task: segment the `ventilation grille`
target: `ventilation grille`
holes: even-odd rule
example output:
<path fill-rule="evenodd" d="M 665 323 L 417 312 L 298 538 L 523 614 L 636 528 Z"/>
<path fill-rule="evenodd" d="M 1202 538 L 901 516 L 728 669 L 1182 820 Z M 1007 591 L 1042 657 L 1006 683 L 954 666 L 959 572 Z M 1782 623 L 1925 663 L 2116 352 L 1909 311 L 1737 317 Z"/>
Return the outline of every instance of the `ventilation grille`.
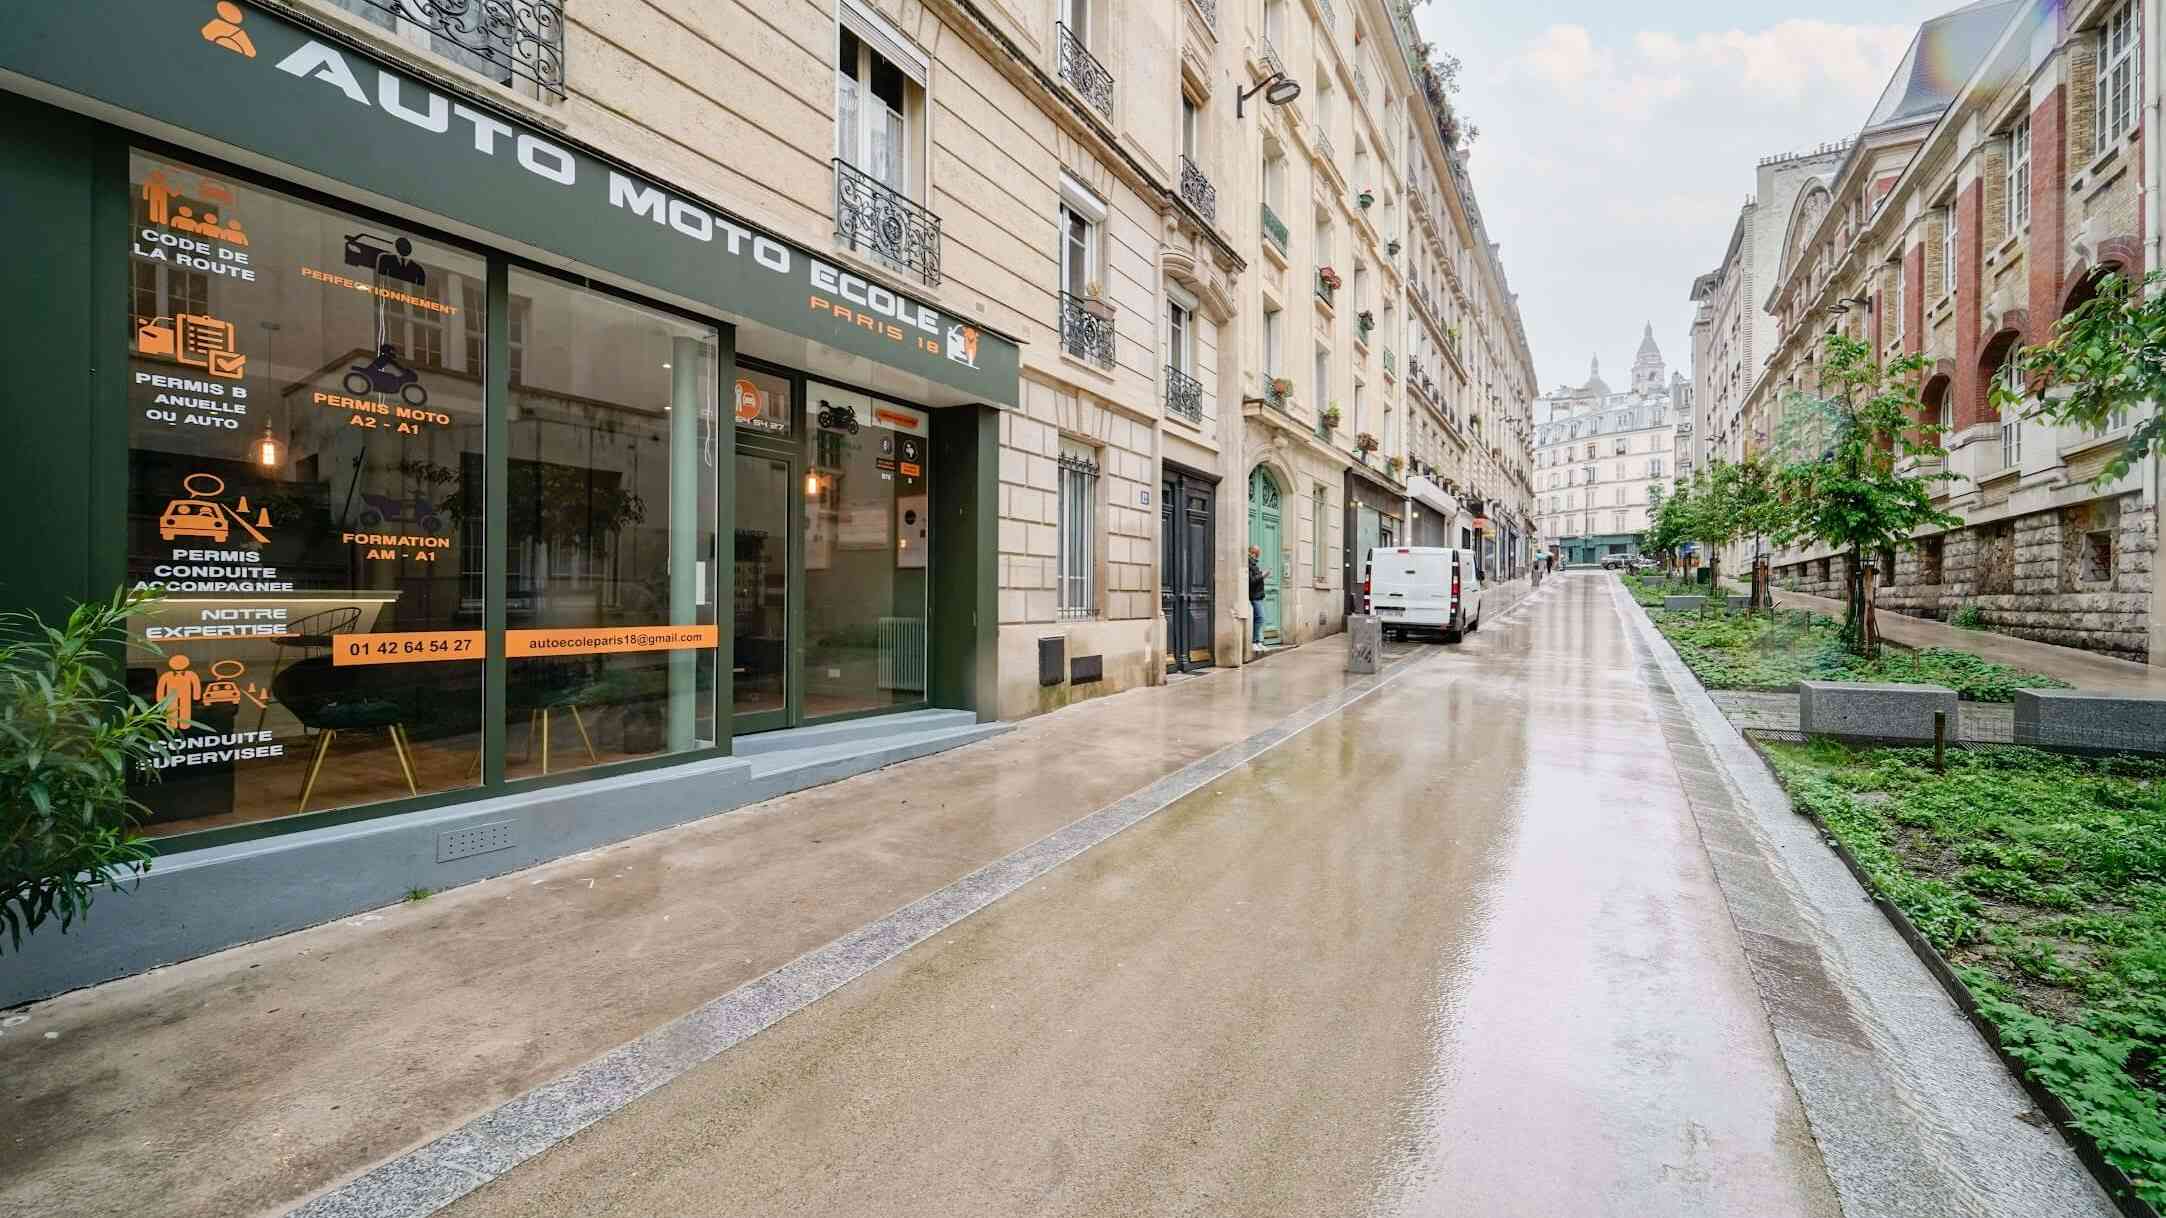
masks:
<path fill-rule="evenodd" d="M 513 821 L 499 821 L 440 831 L 437 842 L 437 861 L 441 863 L 476 855 L 508 849 L 514 845 Z"/>

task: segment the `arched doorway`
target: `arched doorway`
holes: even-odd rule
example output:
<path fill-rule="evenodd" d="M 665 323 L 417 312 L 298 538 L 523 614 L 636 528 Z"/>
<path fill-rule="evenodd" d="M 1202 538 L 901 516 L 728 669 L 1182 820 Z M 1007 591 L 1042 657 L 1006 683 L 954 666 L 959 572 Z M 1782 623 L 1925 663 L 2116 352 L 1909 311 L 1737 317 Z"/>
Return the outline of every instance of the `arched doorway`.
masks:
<path fill-rule="evenodd" d="M 1259 561 L 1265 573 L 1265 592 L 1263 604 L 1263 637 L 1268 642 L 1282 642 L 1282 600 L 1284 555 L 1282 540 L 1282 489 L 1267 468 L 1259 466 L 1252 471 L 1249 483 L 1249 544 L 1260 550 Z"/>

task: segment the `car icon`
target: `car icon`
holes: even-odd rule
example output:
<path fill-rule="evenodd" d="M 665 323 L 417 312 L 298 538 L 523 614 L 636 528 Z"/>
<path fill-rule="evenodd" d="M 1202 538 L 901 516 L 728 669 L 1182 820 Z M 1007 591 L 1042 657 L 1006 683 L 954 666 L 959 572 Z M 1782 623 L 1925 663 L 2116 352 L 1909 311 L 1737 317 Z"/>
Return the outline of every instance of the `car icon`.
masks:
<path fill-rule="evenodd" d="M 206 538 L 221 544 L 228 539 L 228 521 L 224 510 L 218 503 L 198 500 L 173 500 L 166 508 L 159 519 L 159 534 L 162 540 L 170 542 L 183 537 Z"/>

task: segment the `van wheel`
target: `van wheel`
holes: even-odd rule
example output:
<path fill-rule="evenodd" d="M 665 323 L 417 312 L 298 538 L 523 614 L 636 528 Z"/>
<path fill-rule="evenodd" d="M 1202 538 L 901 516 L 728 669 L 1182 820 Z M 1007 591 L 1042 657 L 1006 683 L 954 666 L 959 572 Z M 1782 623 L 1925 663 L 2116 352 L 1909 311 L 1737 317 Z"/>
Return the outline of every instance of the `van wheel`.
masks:
<path fill-rule="evenodd" d="M 1447 629 L 1443 632 L 1443 639 L 1446 644 L 1458 644 L 1462 642 L 1463 638 L 1463 633 L 1457 630 Z"/>

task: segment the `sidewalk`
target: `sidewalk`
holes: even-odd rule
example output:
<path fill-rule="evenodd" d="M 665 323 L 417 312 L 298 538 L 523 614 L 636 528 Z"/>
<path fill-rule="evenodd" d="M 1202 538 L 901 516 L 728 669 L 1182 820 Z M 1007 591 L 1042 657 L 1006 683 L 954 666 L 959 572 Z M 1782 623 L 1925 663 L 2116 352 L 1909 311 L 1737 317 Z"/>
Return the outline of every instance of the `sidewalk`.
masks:
<path fill-rule="evenodd" d="M 147 1197 L 161 1215 L 235 1216 L 272 1213 L 555 1077 L 1233 743 L 1346 688 L 1343 642 L 1325 639 L 1263 665 L 1115 695 L 1027 721 L 1000 737 L 531 869 L 63 996 L 8 1015 L 0 1040 L 0 1212 L 85 1215 L 136 1212 Z M 1387 647 L 1386 660 L 1423 648 Z"/>
<path fill-rule="evenodd" d="M 2080 689 L 2166 696 L 2166 666 L 2140 664 L 2075 649 L 2013 637 L 1989 631 L 1963 629 L 1882 609 L 1875 613 L 1883 639 L 1914 649 L 1937 647 L 1966 652 L 1991 661 L 2058 678 Z M 1778 607 L 1806 608 L 1840 620 L 1846 607 L 1842 601 L 1777 588 L 1774 595 Z M 1733 584 L 1737 592 L 1750 592 L 1743 584 Z"/>

